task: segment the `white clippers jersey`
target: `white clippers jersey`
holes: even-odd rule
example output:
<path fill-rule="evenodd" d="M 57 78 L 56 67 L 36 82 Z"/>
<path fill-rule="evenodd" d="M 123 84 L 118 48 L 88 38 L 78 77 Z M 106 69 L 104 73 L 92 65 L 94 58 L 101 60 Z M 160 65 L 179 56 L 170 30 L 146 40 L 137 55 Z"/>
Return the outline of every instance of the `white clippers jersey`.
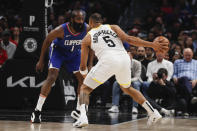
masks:
<path fill-rule="evenodd" d="M 91 47 L 93 51 L 94 49 L 95 54 L 99 60 L 100 59 L 103 57 L 108 56 L 120 55 L 123 54 L 127 54 L 126 50 L 125 50 L 121 40 L 119 38 L 115 32 L 111 29 L 110 25 L 100 25 L 99 27 L 95 28 L 88 32 L 91 36 Z"/>

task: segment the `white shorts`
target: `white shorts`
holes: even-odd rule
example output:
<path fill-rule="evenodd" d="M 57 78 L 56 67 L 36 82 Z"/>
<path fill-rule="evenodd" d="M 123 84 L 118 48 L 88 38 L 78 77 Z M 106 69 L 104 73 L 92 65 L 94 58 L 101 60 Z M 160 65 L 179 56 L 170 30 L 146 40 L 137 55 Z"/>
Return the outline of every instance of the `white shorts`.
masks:
<path fill-rule="evenodd" d="M 98 86 L 102 84 L 106 81 L 111 77 L 114 75 L 115 75 L 117 81 L 122 87 L 126 88 L 130 87 L 131 81 L 131 63 L 129 55 L 125 54 L 127 55 L 123 54 L 125 55 L 121 55 L 110 57 L 110 56 L 103 58 L 101 59 L 103 60 L 99 60 L 97 64 L 92 68 L 86 77 L 84 81 L 84 84 L 89 87 L 93 89 L 94 89 Z"/>

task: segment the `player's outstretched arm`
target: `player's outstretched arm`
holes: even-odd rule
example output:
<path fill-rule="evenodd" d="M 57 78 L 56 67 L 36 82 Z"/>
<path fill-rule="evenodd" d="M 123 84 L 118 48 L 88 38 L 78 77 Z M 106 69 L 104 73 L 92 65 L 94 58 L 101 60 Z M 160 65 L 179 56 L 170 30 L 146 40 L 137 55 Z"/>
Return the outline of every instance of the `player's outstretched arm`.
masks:
<path fill-rule="evenodd" d="M 87 63 L 89 52 L 90 48 L 89 50 L 91 42 L 91 36 L 88 34 L 87 34 L 82 41 L 81 46 L 81 60 L 80 67 L 80 71 L 84 71 L 87 70 Z"/>
<path fill-rule="evenodd" d="M 40 56 L 39 60 L 36 66 L 36 71 L 39 72 L 37 71 L 42 71 L 44 66 L 44 59 L 46 52 L 48 49 L 52 41 L 57 38 L 63 38 L 64 36 L 64 31 L 62 27 L 63 26 L 59 26 L 53 30 L 48 34 L 43 43 Z"/>
<path fill-rule="evenodd" d="M 95 55 L 93 50 L 89 48 L 89 53 L 88 66 L 88 71 L 90 71 L 93 66 L 93 63 Z"/>
<path fill-rule="evenodd" d="M 41 51 L 40 60 L 43 60 L 46 52 L 52 41 L 57 38 L 63 38 L 64 36 L 64 31 L 62 27 L 63 26 L 59 26 L 53 30 L 48 34 L 43 43 Z"/>
<path fill-rule="evenodd" d="M 88 68 L 89 72 L 90 70 L 93 66 L 93 62 L 94 58 L 95 54 L 94 56 L 94 52 L 91 48 L 89 51 L 89 54 L 88 58 L 89 56 L 88 63 Z M 87 31 L 88 33 L 91 29 L 87 23 L 86 27 L 87 25 Z"/>
<path fill-rule="evenodd" d="M 118 25 L 111 25 L 112 30 L 114 30 L 117 34 L 120 39 L 125 42 L 127 42 L 131 45 L 137 46 L 150 47 L 154 49 L 155 51 L 159 51 L 164 52 L 162 51 L 168 50 L 168 43 L 160 43 L 157 41 L 151 42 L 143 40 L 137 37 L 127 35 Z"/>

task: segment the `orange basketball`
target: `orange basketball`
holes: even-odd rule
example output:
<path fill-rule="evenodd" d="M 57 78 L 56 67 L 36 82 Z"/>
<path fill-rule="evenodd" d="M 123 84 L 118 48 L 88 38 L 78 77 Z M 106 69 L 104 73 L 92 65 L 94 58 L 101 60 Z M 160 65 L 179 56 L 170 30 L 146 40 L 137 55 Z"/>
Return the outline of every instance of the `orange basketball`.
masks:
<path fill-rule="evenodd" d="M 155 38 L 154 41 L 163 42 L 169 43 L 170 44 L 169 40 L 165 37 L 163 36 L 159 36 Z"/>
<path fill-rule="evenodd" d="M 170 43 L 168 39 L 166 37 L 162 36 L 159 36 L 155 38 L 154 41 L 157 41 L 163 43 L 161 42 L 168 43 L 168 48 L 170 44 Z M 167 49 L 166 53 L 168 51 Z"/>

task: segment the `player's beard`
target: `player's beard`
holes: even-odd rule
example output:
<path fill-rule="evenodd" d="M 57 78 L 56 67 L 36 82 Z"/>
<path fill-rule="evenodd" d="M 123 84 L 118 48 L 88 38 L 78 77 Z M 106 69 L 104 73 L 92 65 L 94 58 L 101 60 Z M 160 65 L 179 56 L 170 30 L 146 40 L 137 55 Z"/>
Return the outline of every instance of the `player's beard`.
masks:
<path fill-rule="evenodd" d="M 71 25 L 76 32 L 82 32 L 84 28 L 84 23 L 81 23 L 71 22 Z"/>

